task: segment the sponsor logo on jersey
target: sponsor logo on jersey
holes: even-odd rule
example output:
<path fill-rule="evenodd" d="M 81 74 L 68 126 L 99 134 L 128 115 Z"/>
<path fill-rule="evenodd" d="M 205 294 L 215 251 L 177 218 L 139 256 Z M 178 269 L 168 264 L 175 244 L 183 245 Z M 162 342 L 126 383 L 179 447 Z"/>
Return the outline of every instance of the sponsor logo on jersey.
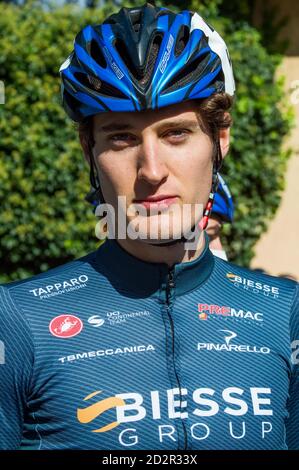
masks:
<path fill-rule="evenodd" d="M 253 353 L 270 354 L 270 348 L 263 346 L 259 347 L 255 345 L 237 344 L 234 340 L 238 337 L 236 333 L 230 330 L 218 330 L 222 333 L 224 333 L 223 338 L 224 336 L 224 343 L 206 343 L 198 342 L 197 346 L 197 350 L 200 351 L 228 352 L 245 353 Z"/>
<path fill-rule="evenodd" d="M 226 278 L 236 287 L 245 289 L 252 292 L 256 294 L 261 294 L 275 298 L 279 298 L 279 287 L 277 287 L 266 284 L 256 281 L 242 277 L 230 272 L 226 274 Z"/>
<path fill-rule="evenodd" d="M 228 306 L 221 306 L 213 304 L 209 304 L 199 303 L 198 306 L 198 313 L 199 311 L 198 318 L 201 320 L 207 320 L 212 317 L 215 318 L 225 318 L 229 317 L 235 319 L 256 321 L 262 323 L 263 321 L 263 314 L 258 312 L 254 313 L 250 311 L 246 311 L 242 309 L 238 309 Z"/>
<path fill-rule="evenodd" d="M 64 339 L 73 337 L 77 335 L 82 331 L 83 325 L 81 319 L 76 316 L 72 315 L 63 314 L 56 317 L 50 322 L 49 326 L 49 330 L 52 335 L 59 338 L 64 338 Z"/>
<path fill-rule="evenodd" d="M 88 322 L 91 326 L 95 327 L 99 327 L 105 325 L 103 324 L 115 326 L 126 323 L 131 320 L 135 318 L 149 317 L 151 313 L 147 310 L 136 311 L 130 312 L 123 312 L 116 310 L 117 311 L 106 312 L 106 314 L 100 315 L 94 315 L 88 318 Z"/>
<path fill-rule="evenodd" d="M 67 357 L 61 357 L 57 360 L 62 364 L 75 361 L 95 358 L 100 357 L 122 356 L 135 354 L 140 353 L 152 352 L 155 351 L 155 347 L 151 344 L 147 345 L 148 346 L 142 345 L 138 345 L 113 348 L 104 348 L 94 351 L 82 352 L 66 356 Z"/>
<path fill-rule="evenodd" d="M 80 275 L 79 277 L 70 279 L 52 284 L 44 285 L 44 286 L 29 290 L 30 293 L 41 300 L 64 294 L 70 292 L 86 287 L 88 280 L 88 275 Z"/>
<path fill-rule="evenodd" d="M 106 316 L 107 320 L 110 325 L 115 325 L 123 323 L 125 323 L 131 319 L 134 318 L 138 317 L 138 318 L 142 317 L 146 317 L 150 316 L 150 312 L 146 310 L 139 311 L 133 312 L 121 312 L 117 310 L 117 311 L 106 312 Z"/>
<path fill-rule="evenodd" d="M 98 315 L 94 315 L 88 318 L 88 323 L 92 326 L 97 328 L 103 326 L 105 322 L 105 320 L 99 316 Z"/>
<path fill-rule="evenodd" d="M 129 321 L 134 318 L 150 317 L 150 312 L 147 310 L 136 311 L 130 312 L 122 312 L 118 310 L 115 311 L 107 312 L 106 314 L 106 318 L 107 322 L 111 325 L 117 325 L 128 322 Z"/>
<path fill-rule="evenodd" d="M 222 435 L 226 431 L 231 439 L 243 439 L 246 435 L 246 421 L 250 416 L 251 426 L 256 426 L 260 430 L 255 432 L 262 439 L 266 439 L 272 431 L 271 417 L 273 416 L 272 401 L 272 389 L 268 387 L 258 387 L 252 386 L 244 388 L 232 386 L 218 390 L 207 386 L 190 391 L 186 388 L 175 388 L 162 391 L 155 390 L 141 393 L 136 392 L 119 393 L 100 397 L 103 391 L 95 391 L 83 398 L 84 404 L 77 406 L 77 420 L 88 432 L 104 434 L 115 428 L 120 428 L 116 437 L 121 445 L 125 447 L 133 446 L 139 444 L 139 433 L 146 424 L 141 425 L 144 420 L 156 422 L 157 426 L 150 432 L 156 432 L 159 442 L 169 442 L 177 440 L 176 427 L 171 423 L 176 420 L 185 421 L 185 426 L 190 425 L 190 437 L 196 441 L 205 440 L 215 431 L 214 426 L 218 426 L 216 419 L 219 414 L 222 419 Z M 198 422 L 193 423 L 196 417 Z"/>

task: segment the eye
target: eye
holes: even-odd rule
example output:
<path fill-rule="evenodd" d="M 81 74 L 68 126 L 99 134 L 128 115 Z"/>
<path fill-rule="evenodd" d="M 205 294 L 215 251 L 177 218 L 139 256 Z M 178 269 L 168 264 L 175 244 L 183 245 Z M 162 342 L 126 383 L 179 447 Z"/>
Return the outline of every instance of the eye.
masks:
<path fill-rule="evenodd" d="M 109 142 L 114 146 L 118 147 L 122 147 L 135 144 L 137 139 L 136 138 L 134 135 L 127 133 L 117 133 L 119 134 L 115 134 L 108 137 Z"/>
<path fill-rule="evenodd" d="M 178 129 L 174 130 L 169 132 L 170 135 L 179 136 L 184 135 L 186 134 L 186 130 Z"/>
<path fill-rule="evenodd" d="M 126 141 L 130 139 L 131 139 L 132 136 L 129 134 L 116 134 L 112 136 L 110 136 L 110 139 L 113 141 Z"/>
<path fill-rule="evenodd" d="M 172 142 L 179 142 L 183 141 L 187 138 L 190 133 L 190 131 L 186 129 L 170 129 L 172 130 L 168 130 L 163 136 L 163 137 Z"/>

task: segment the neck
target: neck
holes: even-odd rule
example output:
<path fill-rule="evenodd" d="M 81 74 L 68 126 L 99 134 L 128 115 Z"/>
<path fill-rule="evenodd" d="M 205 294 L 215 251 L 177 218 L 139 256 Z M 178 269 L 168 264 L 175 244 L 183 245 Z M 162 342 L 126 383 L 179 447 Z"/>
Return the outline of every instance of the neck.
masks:
<path fill-rule="evenodd" d="M 210 243 L 209 245 L 211 250 L 216 250 L 220 251 L 224 249 L 223 248 L 220 238 L 220 236 L 218 235 L 215 237 L 211 237 L 210 239 Z"/>
<path fill-rule="evenodd" d="M 165 263 L 170 267 L 177 263 L 191 262 L 192 261 L 199 257 L 203 250 L 205 245 L 205 239 L 203 231 L 194 244 L 191 250 L 186 247 L 186 240 L 178 240 L 177 243 L 166 245 L 150 244 L 146 241 L 142 240 L 120 239 L 117 240 L 120 246 L 130 254 L 146 262 L 159 263 Z"/>

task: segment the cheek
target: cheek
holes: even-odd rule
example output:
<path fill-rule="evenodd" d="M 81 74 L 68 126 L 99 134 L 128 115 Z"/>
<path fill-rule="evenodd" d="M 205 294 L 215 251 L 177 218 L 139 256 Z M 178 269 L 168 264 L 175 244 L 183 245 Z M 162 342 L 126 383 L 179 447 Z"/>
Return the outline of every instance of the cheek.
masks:
<path fill-rule="evenodd" d="M 129 186 L 132 179 L 132 171 L 125 161 L 120 158 L 116 160 L 115 155 L 112 156 L 104 153 L 97 156 L 97 164 L 99 175 L 100 182 L 103 194 L 106 200 L 112 200 L 117 199 L 117 195 L 126 195 L 130 189 Z"/>
<path fill-rule="evenodd" d="M 173 168 L 174 173 L 182 182 L 187 193 L 196 195 L 205 193 L 210 191 L 212 176 L 213 162 L 212 160 L 213 148 L 208 138 L 201 141 L 194 141 L 192 145 L 181 155 L 181 158 L 177 159 Z"/>

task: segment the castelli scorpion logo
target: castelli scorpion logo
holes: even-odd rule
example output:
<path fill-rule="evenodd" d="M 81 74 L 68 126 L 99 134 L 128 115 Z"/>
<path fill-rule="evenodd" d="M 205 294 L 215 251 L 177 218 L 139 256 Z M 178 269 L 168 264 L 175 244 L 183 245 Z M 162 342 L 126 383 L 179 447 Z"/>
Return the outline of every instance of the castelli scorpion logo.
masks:
<path fill-rule="evenodd" d="M 73 337 L 77 335 L 82 331 L 83 325 L 81 319 L 73 315 L 68 315 L 64 314 L 56 317 L 51 321 L 49 327 L 50 333 L 54 336 L 61 338 L 69 338 Z"/>

